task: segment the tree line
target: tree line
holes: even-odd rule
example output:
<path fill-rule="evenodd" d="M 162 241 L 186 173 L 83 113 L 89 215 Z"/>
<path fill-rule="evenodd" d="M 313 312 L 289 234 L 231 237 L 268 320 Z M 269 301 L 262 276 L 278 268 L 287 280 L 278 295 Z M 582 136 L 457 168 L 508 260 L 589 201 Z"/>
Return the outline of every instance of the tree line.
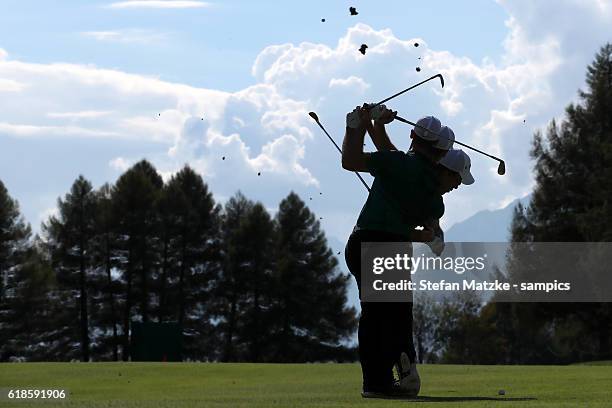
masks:
<path fill-rule="evenodd" d="M 580 101 L 567 106 L 564 119 L 559 123 L 553 119 L 548 126 L 545 137 L 540 131 L 534 135 L 531 154 L 534 164 L 535 185 L 531 201 L 526 208 L 519 204 L 515 209 L 510 233 L 512 243 L 549 242 L 610 242 L 612 238 L 612 44 L 607 43 L 598 51 L 592 63 L 587 68 L 586 81 L 587 91 L 579 91 Z M 430 329 L 429 336 L 423 336 L 425 360 L 453 363 L 492 364 L 565 364 L 583 361 L 612 360 L 612 304 L 591 302 L 577 303 L 489 303 L 482 306 L 476 299 L 469 298 L 453 299 L 441 305 L 426 301 L 417 306 L 415 320 L 421 318 Z M 507 266 L 509 282 L 531 281 L 539 271 L 533 267 L 529 254 L 511 249 Z M 589 265 L 577 264 L 574 269 L 586 279 L 590 273 L 610 273 L 609 259 L 604 257 Z"/>
<path fill-rule="evenodd" d="M 222 205 L 216 203 L 202 178 L 187 165 L 165 183 L 150 162 L 142 160 L 123 173 L 113 185 L 105 184 L 96 190 L 83 175 L 77 178 L 66 195 L 57 201 L 57 212 L 42 223 L 41 234 L 33 237 L 31 229 L 20 214 L 18 205 L 0 181 L 0 361 L 23 359 L 30 361 L 128 361 L 130 354 L 130 325 L 131 321 L 152 322 L 177 322 L 183 330 L 183 359 L 206 361 L 296 362 L 355 360 L 357 351 L 348 344 L 356 328 L 356 309 L 346 306 L 349 275 L 342 274 L 316 217 L 294 192 L 281 201 L 274 218 L 260 202 L 253 202 L 239 192 Z"/>

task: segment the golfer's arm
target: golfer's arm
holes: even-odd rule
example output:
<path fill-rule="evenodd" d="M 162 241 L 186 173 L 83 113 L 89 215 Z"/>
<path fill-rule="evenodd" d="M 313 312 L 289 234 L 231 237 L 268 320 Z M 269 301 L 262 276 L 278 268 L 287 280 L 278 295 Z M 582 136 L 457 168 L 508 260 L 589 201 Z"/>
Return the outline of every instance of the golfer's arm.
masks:
<path fill-rule="evenodd" d="M 443 232 L 441 228 L 439 223 L 439 219 L 431 218 L 433 219 L 428 220 L 427 225 L 427 227 L 431 228 L 436 236 L 443 236 Z"/>
<path fill-rule="evenodd" d="M 435 233 L 443 232 L 442 231 L 442 230 L 439 223 L 439 219 L 434 219 L 433 224 L 433 228 Z"/>
<path fill-rule="evenodd" d="M 397 149 L 390 140 L 385 128 L 385 125 L 375 121 L 373 127 L 368 127 L 368 132 L 377 150 L 378 151 L 382 151 L 397 150 Z"/>
<path fill-rule="evenodd" d="M 342 167 L 347 170 L 352 171 L 364 172 L 368 171 L 367 164 L 367 154 L 363 152 L 363 145 L 366 129 L 362 127 L 356 129 L 348 127 L 346 129 L 342 147 Z"/>
<path fill-rule="evenodd" d="M 409 237 L 411 242 L 427 242 L 431 241 L 431 233 L 430 231 L 428 235 L 428 231 L 424 230 L 418 230 L 414 229 L 409 232 Z"/>

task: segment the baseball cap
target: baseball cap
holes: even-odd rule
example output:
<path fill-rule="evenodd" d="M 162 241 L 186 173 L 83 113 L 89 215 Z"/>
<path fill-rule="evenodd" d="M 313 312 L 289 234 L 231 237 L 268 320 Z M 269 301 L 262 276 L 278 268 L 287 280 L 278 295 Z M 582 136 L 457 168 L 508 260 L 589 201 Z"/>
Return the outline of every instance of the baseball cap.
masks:
<path fill-rule="evenodd" d="M 418 137 L 427 141 L 437 141 L 439 137 L 438 135 L 441 129 L 441 124 L 440 120 L 433 116 L 427 116 L 422 118 L 417 121 L 417 125 L 420 125 L 414 127 L 414 132 Z"/>
<path fill-rule="evenodd" d="M 473 184 L 475 180 L 474 179 L 470 171 L 471 161 L 469 157 L 466 153 L 459 149 L 451 149 L 438 163 L 452 171 L 460 174 L 462 182 L 462 184 L 469 185 Z"/>
<path fill-rule="evenodd" d="M 443 150 L 447 150 L 447 151 L 452 149 L 455 138 L 454 132 L 450 128 L 446 126 L 442 126 L 439 135 L 438 141 L 434 145 L 435 148 Z"/>

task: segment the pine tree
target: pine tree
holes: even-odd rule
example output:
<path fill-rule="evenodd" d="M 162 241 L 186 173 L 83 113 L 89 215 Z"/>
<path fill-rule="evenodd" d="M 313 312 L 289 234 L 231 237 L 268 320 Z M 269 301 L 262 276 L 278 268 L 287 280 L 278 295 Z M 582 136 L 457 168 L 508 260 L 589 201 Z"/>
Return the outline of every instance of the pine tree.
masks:
<path fill-rule="evenodd" d="M 106 183 L 95 192 L 96 207 L 95 222 L 95 236 L 93 240 L 93 256 L 94 273 L 92 277 L 92 292 L 90 300 L 96 311 L 92 318 L 92 325 L 99 334 L 93 339 L 93 347 L 92 352 L 97 360 L 106 360 L 119 361 L 119 311 L 118 296 L 122 289 L 122 285 L 113 275 L 113 271 L 116 267 L 117 235 L 112 209 L 112 186 Z"/>
<path fill-rule="evenodd" d="M 120 176 L 113 188 L 112 195 L 113 218 L 117 229 L 118 238 L 117 243 L 117 260 L 125 290 L 122 296 L 123 309 L 122 328 L 123 343 L 122 352 L 122 360 L 127 361 L 129 357 L 129 334 L 130 322 L 132 318 L 139 318 L 144 322 L 148 322 L 151 314 L 149 310 L 152 300 L 150 294 L 150 285 L 154 278 L 152 273 L 158 268 L 159 256 L 159 215 L 156 210 L 156 203 L 163 185 L 163 181 L 153 166 L 147 160 L 141 160 Z M 138 307 L 137 314 L 133 309 L 134 305 Z"/>
<path fill-rule="evenodd" d="M 583 174 L 586 189 L 590 194 L 584 209 L 578 216 L 579 228 L 588 241 L 612 241 L 612 186 L 610 182 L 612 174 L 612 44 L 608 43 L 601 48 L 594 61 L 587 69 L 586 82 L 588 90 L 580 93 L 583 104 L 578 106 L 570 105 L 567 111 L 569 122 L 581 127 L 580 132 L 590 141 L 589 148 L 584 157 L 590 166 L 588 173 Z"/>
<path fill-rule="evenodd" d="M 158 205 L 161 219 L 161 243 L 163 250 L 161 269 L 157 286 L 159 293 L 159 320 L 168 317 L 180 324 L 184 333 L 183 349 L 186 357 L 193 359 L 205 359 L 210 352 L 212 331 L 210 320 L 211 312 L 209 308 L 212 284 L 217 278 L 220 266 L 218 234 L 220 208 L 215 205 L 213 198 L 202 178 L 186 165 L 182 170 L 172 177 L 164 188 Z"/>
<path fill-rule="evenodd" d="M 244 345 L 244 354 L 243 359 L 253 362 L 264 361 L 270 354 L 268 347 L 268 332 L 267 328 L 273 325 L 269 311 L 271 306 L 272 290 L 272 272 L 274 264 L 275 225 L 262 203 L 256 203 L 248 209 L 240 225 L 238 234 L 244 246 L 244 252 L 242 256 L 244 302 L 241 308 L 242 312 L 239 318 L 241 322 L 238 329 L 237 342 Z"/>
<path fill-rule="evenodd" d="M 241 360 L 246 353 L 238 341 L 239 326 L 242 322 L 241 318 L 243 307 L 247 295 L 241 286 L 248 280 L 248 271 L 245 267 L 245 256 L 252 241 L 243 239 L 240 230 L 246 216 L 255 204 L 239 192 L 234 197 L 230 198 L 224 207 L 223 211 L 220 237 L 221 241 L 221 248 L 222 270 L 213 290 L 214 298 L 214 313 L 217 320 L 217 329 L 222 335 L 219 348 L 219 359 L 224 362 Z"/>
<path fill-rule="evenodd" d="M 612 174 L 612 68 L 612 44 L 607 44 L 600 49 L 591 65 L 587 69 L 586 82 L 588 90 L 580 92 L 581 101 L 577 104 L 570 104 L 566 110 L 566 118 L 559 127 L 553 119 L 547 131 L 545 140 L 539 132 L 535 136 L 531 154 L 535 162 L 535 174 L 536 184 L 530 205 L 525 213 L 515 212 L 512 240 L 516 242 L 588 242 L 609 241 L 612 236 L 612 186 L 609 179 Z M 612 334 L 612 309 L 608 303 L 557 303 L 521 305 L 516 307 L 516 313 L 528 323 L 527 335 L 520 340 L 529 339 L 530 343 L 527 348 L 521 347 L 521 361 L 533 362 L 538 361 L 563 362 L 594 358 L 601 359 L 612 357 L 610 338 Z M 514 280 L 529 276 L 529 269 L 535 274 L 538 269 L 528 257 L 514 254 L 510 266 L 514 272 Z M 590 348 L 574 346 L 586 342 L 598 344 L 597 352 L 580 352 Z M 567 324 L 572 321 L 581 323 L 582 331 L 575 331 L 576 324 Z M 523 351 L 532 350 L 530 356 L 525 356 Z"/>
<path fill-rule="evenodd" d="M 158 294 L 157 319 L 159 323 L 171 320 L 175 320 L 175 315 L 171 307 L 172 303 L 171 299 L 175 278 L 174 274 L 175 268 L 173 268 L 177 261 L 174 249 L 177 245 L 176 238 L 179 228 L 178 224 L 179 222 L 177 212 L 184 204 L 182 195 L 167 184 L 162 188 L 157 205 L 157 210 L 160 216 L 160 227 L 159 231 L 160 235 L 160 268 L 155 290 Z"/>
<path fill-rule="evenodd" d="M 292 192 L 280 204 L 276 218 L 277 228 L 277 266 L 275 272 L 275 297 L 272 312 L 276 323 L 273 329 L 273 349 L 277 351 L 274 360 L 298 362 L 345 358 L 345 350 L 340 346 L 340 342 L 347 339 L 356 329 L 356 310 L 346 306 L 349 277 L 338 272 L 337 267 L 338 261 L 333 255 L 318 221 L 296 194 Z"/>
<path fill-rule="evenodd" d="M 66 338 L 63 326 L 62 312 L 66 298 L 58 298 L 57 294 L 62 292 L 57 290 L 57 283 L 55 274 L 51 267 L 48 259 L 44 256 L 41 243 L 31 245 L 20 264 L 15 268 L 15 272 L 8 281 L 10 293 L 5 302 L 8 307 L 4 320 L 6 325 L 3 329 L 8 338 L 3 345 L 4 352 L 8 358 L 19 358 L 28 361 L 63 361 L 67 356 L 63 353 L 66 349 L 64 342 Z"/>
<path fill-rule="evenodd" d="M 581 104 L 570 104 L 566 110 L 567 118 L 559 128 L 553 119 L 549 127 L 545 141 L 539 133 L 535 137 L 531 156 L 536 162 L 535 166 L 536 184 L 532 201 L 528 211 L 529 221 L 535 223 L 536 241 L 564 241 L 569 242 L 592 241 L 605 241 L 612 236 L 612 208 L 609 203 L 612 193 L 609 180 L 612 173 L 612 109 L 612 57 L 612 44 L 606 44 L 596 56 L 594 61 L 587 69 L 586 81 L 588 90 L 580 92 Z"/>
<path fill-rule="evenodd" d="M 19 205 L 17 201 L 11 198 L 4 184 L 0 180 L 0 306 L 5 298 L 5 285 L 13 270 L 22 260 L 29 246 L 29 240 L 31 236 L 31 228 L 25 222 L 19 211 Z"/>
<path fill-rule="evenodd" d="M 78 342 L 80 346 L 80 361 L 90 361 L 90 330 L 88 300 L 92 270 L 93 238 L 95 234 L 95 223 L 96 203 L 91 183 L 82 176 L 79 176 L 64 199 L 58 199 L 58 217 L 52 216 L 43 227 L 43 231 L 47 234 L 47 243 L 51 253 L 53 267 L 57 274 L 57 280 L 60 291 L 73 295 L 76 303 L 73 307 L 70 303 L 65 305 L 66 318 L 71 322 L 78 321 Z"/>
<path fill-rule="evenodd" d="M 16 328 L 11 326 L 8 316 L 16 312 L 10 307 L 11 299 L 15 297 L 14 289 L 9 284 L 10 280 L 15 282 L 15 274 L 20 265 L 25 259 L 30 246 L 31 230 L 30 226 L 26 224 L 20 213 L 17 201 L 11 198 L 4 184 L 0 180 L 0 361 L 6 361 L 11 354 L 17 352 L 16 348 L 10 345 L 11 333 L 15 333 Z"/>

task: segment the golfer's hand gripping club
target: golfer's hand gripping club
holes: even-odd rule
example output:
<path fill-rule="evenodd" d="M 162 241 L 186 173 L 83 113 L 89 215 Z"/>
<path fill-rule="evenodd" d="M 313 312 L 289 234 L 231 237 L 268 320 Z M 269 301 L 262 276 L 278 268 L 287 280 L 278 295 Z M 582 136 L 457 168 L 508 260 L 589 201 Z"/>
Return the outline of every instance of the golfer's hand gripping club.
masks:
<path fill-rule="evenodd" d="M 372 103 L 364 103 L 363 108 L 369 111 L 371 119 L 378 123 L 387 124 L 393 121 L 397 112 L 387 108 L 386 105 L 382 104 L 377 105 Z"/>
<path fill-rule="evenodd" d="M 362 126 L 362 119 L 359 114 L 359 108 L 355 108 L 352 112 L 349 112 L 346 116 L 346 126 L 353 129 L 356 129 Z"/>

